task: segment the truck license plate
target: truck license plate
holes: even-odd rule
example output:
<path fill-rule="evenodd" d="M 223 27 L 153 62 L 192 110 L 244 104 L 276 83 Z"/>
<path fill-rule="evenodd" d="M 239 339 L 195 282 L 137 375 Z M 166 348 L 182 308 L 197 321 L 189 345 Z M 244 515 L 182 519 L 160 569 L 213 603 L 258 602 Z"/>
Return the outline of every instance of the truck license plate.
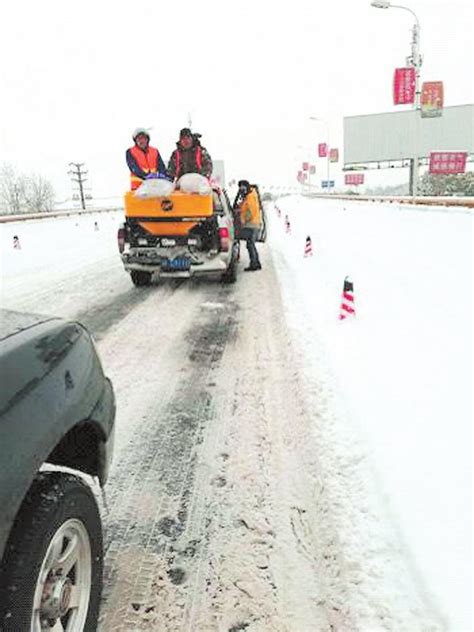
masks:
<path fill-rule="evenodd" d="M 162 259 L 161 266 L 162 271 L 166 272 L 167 271 L 189 271 L 191 264 L 191 260 L 187 257 L 177 257 L 173 259 L 166 258 Z"/>

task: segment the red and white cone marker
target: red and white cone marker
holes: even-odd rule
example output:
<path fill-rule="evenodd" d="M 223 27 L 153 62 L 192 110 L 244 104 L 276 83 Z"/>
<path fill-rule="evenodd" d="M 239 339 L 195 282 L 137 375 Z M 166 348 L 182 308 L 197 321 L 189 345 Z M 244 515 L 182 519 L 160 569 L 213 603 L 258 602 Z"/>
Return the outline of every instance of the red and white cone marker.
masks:
<path fill-rule="evenodd" d="M 21 246 L 19 238 L 16 234 L 13 238 L 13 248 L 16 249 L 21 249 Z"/>
<path fill-rule="evenodd" d="M 354 287 L 352 282 L 347 275 L 344 280 L 344 282 L 341 303 L 340 309 L 339 320 L 343 320 L 349 317 L 355 317 L 356 313 L 355 311 L 354 296 Z"/>
<path fill-rule="evenodd" d="M 285 218 L 285 230 L 287 234 L 291 233 L 291 227 L 288 215 L 286 215 Z"/>
<path fill-rule="evenodd" d="M 310 236 L 307 236 L 305 243 L 304 254 L 305 259 L 306 257 L 313 256 L 312 242 Z"/>

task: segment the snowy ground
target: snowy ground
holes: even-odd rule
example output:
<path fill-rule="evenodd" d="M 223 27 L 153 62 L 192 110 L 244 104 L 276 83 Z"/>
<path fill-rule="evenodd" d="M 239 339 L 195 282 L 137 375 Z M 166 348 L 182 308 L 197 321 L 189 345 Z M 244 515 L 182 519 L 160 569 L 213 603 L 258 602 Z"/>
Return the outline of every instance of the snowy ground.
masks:
<path fill-rule="evenodd" d="M 300 197 L 280 201 L 281 218 L 272 210 L 272 240 L 280 283 L 293 328 L 300 337 L 309 374 L 321 376 L 318 365 L 329 366 L 345 426 L 341 424 L 341 441 L 347 433 L 356 436 L 373 472 L 386 515 L 398 532 L 398 542 L 415 578 L 450 630 L 471 630 L 472 573 L 471 569 L 472 487 L 472 380 L 473 214 L 466 212 L 447 211 L 305 199 Z M 337 319 L 344 276 L 349 275 L 354 282 L 357 319 L 341 322 Z M 312 258 L 302 258 L 306 236 L 311 236 L 314 252 Z M 289 215 L 291 234 L 285 234 L 284 216 Z"/>
<path fill-rule="evenodd" d="M 242 275 L 234 287 L 212 281 L 163 283 L 146 289 L 134 289 L 117 256 L 115 238 L 121 213 L 0 225 L 2 306 L 79 318 L 94 332 L 107 374 L 113 379 L 118 401 L 116 454 L 108 489 L 106 580 L 100 630 L 274 631 L 466 631 L 470 629 L 470 490 L 466 482 L 471 460 L 469 382 L 472 372 L 468 341 L 471 334 L 471 216 L 399 210 L 288 197 L 278 204 L 291 218 L 293 234 L 284 234 L 281 217 L 270 207 L 271 232 L 268 244 L 262 248 L 263 272 Z M 337 319 L 342 280 L 347 273 L 354 276 L 357 320 L 341 323 Z M 303 259 L 304 238 L 309 231 L 315 251 L 313 259 Z M 13 251 L 13 234 L 19 235 L 22 249 Z"/>

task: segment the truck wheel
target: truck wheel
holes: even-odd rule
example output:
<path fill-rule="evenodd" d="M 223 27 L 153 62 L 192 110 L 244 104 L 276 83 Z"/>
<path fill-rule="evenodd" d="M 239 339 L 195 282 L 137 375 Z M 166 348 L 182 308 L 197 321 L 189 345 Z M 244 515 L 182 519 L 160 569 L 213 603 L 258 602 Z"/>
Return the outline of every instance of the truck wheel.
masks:
<path fill-rule="evenodd" d="M 222 282 L 230 284 L 235 283 L 237 279 L 237 274 L 238 266 L 237 255 L 234 253 L 230 264 L 227 270 L 222 276 Z"/>
<path fill-rule="evenodd" d="M 133 284 L 137 287 L 141 287 L 146 286 L 151 284 L 152 273 L 140 270 L 131 270 L 131 277 Z"/>
<path fill-rule="evenodd" d="M 0 587 L 0 629 L 4 632 L 29 632 L 33 630 L 66 630 L 70 632 L 92 632 L 96 630 L 101 596 L 103 559 L 101 519 L 95 498 L 90 488 L 76 476 L 55 472 L 45 472 L 38 475 L 24 500 L 11 532 L 4 556 Z"/>

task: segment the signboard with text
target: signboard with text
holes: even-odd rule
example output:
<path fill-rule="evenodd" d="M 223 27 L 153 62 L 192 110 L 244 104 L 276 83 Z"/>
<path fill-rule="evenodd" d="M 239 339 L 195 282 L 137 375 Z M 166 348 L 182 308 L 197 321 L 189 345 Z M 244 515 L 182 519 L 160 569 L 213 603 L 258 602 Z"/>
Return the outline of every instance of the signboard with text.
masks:
<path fill-rule="evenodd" d="M 321 143 L 319 144 L 318 145 L 318 156 L 323 158 L 327 157 L 328 146 L 327 143 Z"/>
<path fill-rule="evenodd" d="M 467 155 L 467 151 L 434 151 L 430 153 L 429 172 L 431 174 L 457 174 L 464 173 L 466 169 Z"/>
<path fill-rule="evenodd" d="M 303 171 L 308 171 L 309 169 L 309 164 L 308 162 L 304 162 L 303 161 L 302 166 Z"/>
<path fill-rule="evenodd" d="M 345 184 L 348 185 L 356 185 L 356 186 L 360 185 L 364 183 L 364 174 L 362 173 L 347 173 L 349 174 L 345 174 Z"/>
<path fill-rule="evenodd" d="M 331 148 L 329 154 L 329 158 L 330 162 L 332 162 L 337 163 L 339 160 L 339 150 L 336 148 Z"/>
<path fill-rule="evenodd" d="M 334 188 L 335 184 L 335 181 L 333 180 L 325 180 L 321 181 L 321 187 L 324 188 Z"/>
<path fill-rule="evenodd" d="M 310 165 L 309 173 L 312 175 L 314 175 L 316 173 L 316 169 L 315 165 Z"/>
<path fill-rule="evenodd" d="M 405 68 L 399 68 L 395 69 L 393 85 L 393 99 L 395 105 L 413 104 L 415 100 L 415 86 L 416 72 L 414 67 L 407 67 Z"/>
<path fill-rule="evenodd" d="M 443 82 L 439 81 L 434 82 L 424 82 L 422 86 L 421 97 L 421 114 L 422 118 L 427 118 L 438 117 L 442 115 L 444 94 L 443 87 Z"/>

